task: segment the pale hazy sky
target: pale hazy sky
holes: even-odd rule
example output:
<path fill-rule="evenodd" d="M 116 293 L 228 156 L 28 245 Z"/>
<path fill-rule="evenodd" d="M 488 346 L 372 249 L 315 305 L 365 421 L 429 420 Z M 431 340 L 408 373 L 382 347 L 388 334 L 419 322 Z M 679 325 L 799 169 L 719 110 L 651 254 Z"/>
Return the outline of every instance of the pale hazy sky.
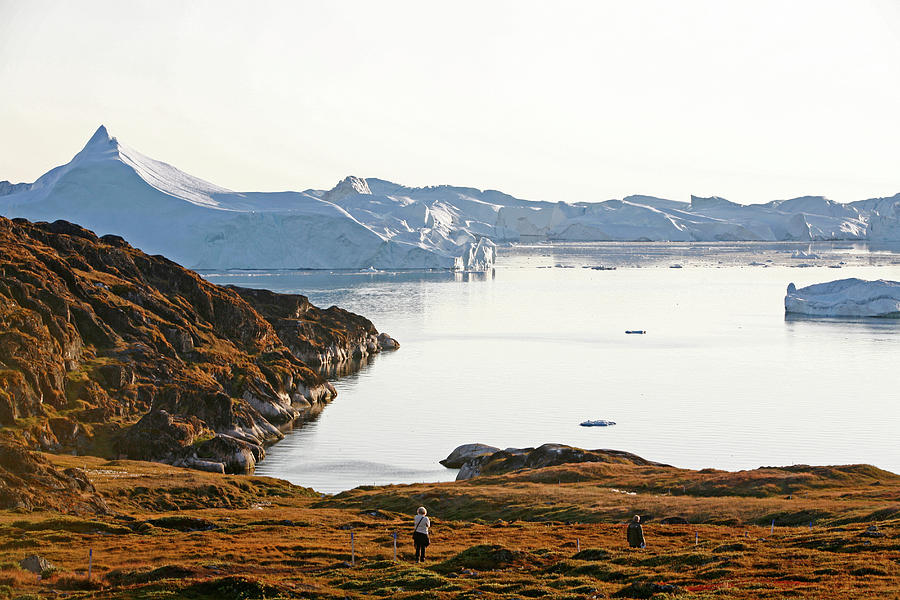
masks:
<path fill-rule="evenodd" d="M 843 201 L 900 193 L 900 3 L 895 1 L 599 2 L 421 2 L 181 2 L 0 0 L 0 180 L 29 181 L 72 158 L 101 122 L 126 145 L 220 185 L 240 191 L 329 188 L 345 175 L 379 177 L 410 185 L 452 184 L 497 189 L 529 199 L 593 202 L 638 192 L 688 201 L 689 194 L 720 195 L 745 204 L 814 193 Z"/>

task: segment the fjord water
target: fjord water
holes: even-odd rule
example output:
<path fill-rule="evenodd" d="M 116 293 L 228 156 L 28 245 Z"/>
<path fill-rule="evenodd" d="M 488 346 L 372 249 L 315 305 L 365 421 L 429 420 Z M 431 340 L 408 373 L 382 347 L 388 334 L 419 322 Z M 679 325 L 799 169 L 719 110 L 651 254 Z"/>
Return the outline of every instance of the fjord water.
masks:
<path fill-rule="evenodd" d="M 401 342 L 401 350 L 380 355 L 358 373 L 335 381 L 340 395 L 313 420 L 287 434 L 286 439 L 272 447 L 256 471 L 330 493 L 361 485 L 447 480 L 457 474 L 437 463 L 459 444 L 481 442 L 504 448 L 556 442 L 588 448 L 614 448 L 680 467 L 738 470 L 768 465 L 868 463 L 900 473 L 900 449 L 895 442 L 900 420 L 900 319 L 785 319 L 783 300 L 787 283 L 804 285 L 848 277 L 900 280 L 899 249 L 856 244 L 594 244 L 521 245 L 501 250 L 494 274 L 299 272 L 206 272 L 209 281 L 306 294 L 318 306 L 338 305 L 364 315 Z M 799 249 L 819 255 L 812 267 L 798 268 L 805 260 L 790 257 Z M 613 427 L 580 428 L 586 418 L 616 421 Z M 616 266 L 616 270 L 590 269 L 599 265 Z M 625 335 L 636 328 L 646 335 Z"/>

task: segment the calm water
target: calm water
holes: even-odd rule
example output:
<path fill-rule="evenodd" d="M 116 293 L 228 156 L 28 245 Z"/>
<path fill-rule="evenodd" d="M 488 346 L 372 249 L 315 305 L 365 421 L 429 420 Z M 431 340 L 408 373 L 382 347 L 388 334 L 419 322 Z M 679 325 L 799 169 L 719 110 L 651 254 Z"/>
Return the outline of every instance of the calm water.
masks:
<path fill-rule="evenodd" d="M 206 273 L 210 281 L 302 293 L 321 306 L 336 304 L 363 314 L 402 343 L 400 351 L 381 355 L 358 374 L 336 381 L 340 396 L 315 419 L 272 447 L 257 471 L 330 493 L 365 484 L 450 480 L 456 473 L 437 464 L 457 445 L 474 442 L 521 447 L 557 442 L 588 448 L 615 448 L 681 467 L 743 469 L 765 465 L 870 463 L 900 473 L 900 449 L 895 441 L 900 422 L 900 320 L 785 320 L 782 301 L 788 282 L 804 285 L 847 277 L 900 279 L 899 248 L 844 244 L 568 244 L 504 247 L 493 276 L 439 273 L 371 274 L 304 272 Z M 584 419 L 611 419 L 618 425 L 606 428 L 581 428 Z M 815 260 L 790 258 L 797 249 L 818 254 Z M 625 329 L 644 329 L 647 335 L 624 335 Z M 617 266 L 616 270 L 591 270 L 596 265 Z"/>

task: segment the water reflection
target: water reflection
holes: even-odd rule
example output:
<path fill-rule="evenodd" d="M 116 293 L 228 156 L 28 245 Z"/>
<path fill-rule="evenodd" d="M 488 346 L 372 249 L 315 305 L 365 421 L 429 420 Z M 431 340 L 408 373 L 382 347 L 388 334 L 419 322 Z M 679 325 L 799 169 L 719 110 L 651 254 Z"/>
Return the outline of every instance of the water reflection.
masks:
<path fill-rule="evenodd" d="M 362 370 L 374 362 L 380 354 L 366 355 L 360 358 L 353 358 L 337 362 L 333 362 L 323 366 L 320 366 L 317 370 L 320 375 L 326 379 L 333 380 L 350 376 L 355 374 Z"/>
<path fill-rule="evenodd" d="M 872 317 L 830 316 L 818 316 L 793 313 L 785 313 L 784 319 L 787 324 L 802 323 L 807 323 L 825 326 L 830 325 L 853 329 L 862 328 L 874 331 L 884 331 L 900 333 L 900 316 Z"/>
<path fill-rule="evenodd" d="M 495 269 L 490 269 L 489 271 L 481 272 L 454 272 L 454 280 L 458 282 L 477 282 L 493 280 L 495 277 Z"/>

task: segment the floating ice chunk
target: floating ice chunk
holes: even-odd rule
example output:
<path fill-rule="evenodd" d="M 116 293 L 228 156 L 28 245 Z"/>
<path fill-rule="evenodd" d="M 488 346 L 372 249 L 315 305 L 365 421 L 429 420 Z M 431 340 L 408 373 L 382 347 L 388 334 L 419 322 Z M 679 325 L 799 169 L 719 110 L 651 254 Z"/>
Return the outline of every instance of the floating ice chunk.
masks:
<path fill-rule="evenodd" d="M 455 270 L 471 272 L 483 272 L 490 271 L 494 266 L 496 245 L 487 238 L 482 238 L 477 242 L 470 243 L 465 247 L 461 256 L 456 258 Z"/>
<path fill-rule="evenodd" d="M 849 278 L 798 288 L 791 282 L 788 286 L 785 301 L 785 312 L 815 316 L 878 317 L 900 317 L 900 282 L 884 280 L 871 281 L 854 278 Z"/>

